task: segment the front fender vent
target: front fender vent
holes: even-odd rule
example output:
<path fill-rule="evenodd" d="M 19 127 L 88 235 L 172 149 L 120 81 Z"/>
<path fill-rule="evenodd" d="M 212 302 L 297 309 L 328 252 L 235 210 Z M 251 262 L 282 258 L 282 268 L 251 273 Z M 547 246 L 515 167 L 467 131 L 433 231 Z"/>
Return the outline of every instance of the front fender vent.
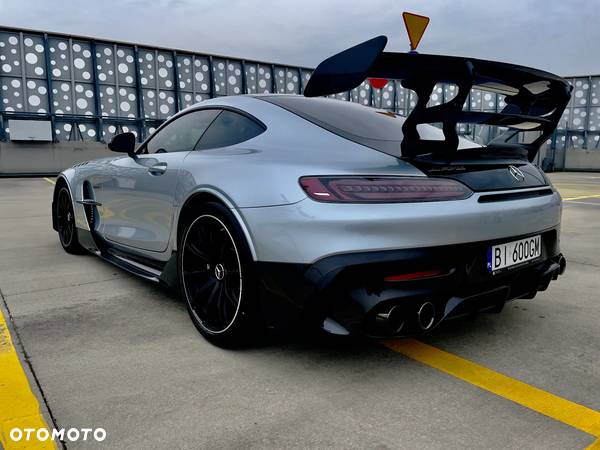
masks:
<path fill-rule="evenodd" d="M 90 205 L 83 205 L 86 216 L 87 221 L 90 228 L 90 230 L 94 230 L 95 223 L 97 214 L 96 206 Z M 93 189 L 89 181 L 84 181 L 83 186 L 83 200 L 95 200 L 94 196 Z"/>

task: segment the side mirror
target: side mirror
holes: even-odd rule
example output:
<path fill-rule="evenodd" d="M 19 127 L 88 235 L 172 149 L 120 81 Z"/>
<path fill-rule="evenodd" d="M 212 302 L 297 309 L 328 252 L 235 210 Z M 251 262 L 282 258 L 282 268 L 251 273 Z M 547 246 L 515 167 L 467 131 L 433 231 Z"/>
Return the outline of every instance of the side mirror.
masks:
<path fill-rule="evenodd" d="M 131 132 L 126 132 L 114 136 L 108 146 L 109 150 L 116 152 L 126 153 L 131 157 L 135 156 L 135 135 Z"/>

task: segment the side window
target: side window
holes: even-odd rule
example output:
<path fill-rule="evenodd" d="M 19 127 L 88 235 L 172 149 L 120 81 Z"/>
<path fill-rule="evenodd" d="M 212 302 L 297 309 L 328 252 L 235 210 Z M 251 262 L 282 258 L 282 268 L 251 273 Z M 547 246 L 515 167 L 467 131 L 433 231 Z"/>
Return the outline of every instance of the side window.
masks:
<path fill-rule="evenodd" d="M 193 150 L 197 142 L 220 111 L 215 109 L 202 110 L 186 114 L 167 125 L 156 133 L 147 144 L 145 153 L 156 153 L 188 151 Z"/>
<path fill-rule="evenodd" d="M 224 147 L 236 144 L 252 138 L 260 134 L 265 131 L 264 127 L 255 121 L 241 114 L 226 110 L 223 110 L 210 126 L 196 147 L 196 150 Z"/>

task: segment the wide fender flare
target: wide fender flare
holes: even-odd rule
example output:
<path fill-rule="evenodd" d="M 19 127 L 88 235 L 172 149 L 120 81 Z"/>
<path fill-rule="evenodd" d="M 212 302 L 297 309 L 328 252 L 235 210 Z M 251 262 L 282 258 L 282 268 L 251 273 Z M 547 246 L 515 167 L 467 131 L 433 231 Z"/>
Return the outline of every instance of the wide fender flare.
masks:
<path fill-rule="evenodd" d="M 174 224 L 174 229 L 177 230 L 178 228 L 181 212 L 185 207 L 188 202 L 192 200 L 194 196 L 201 194 L 208 194 L 213 196 L 223 203 L 231 212 L 234 216 L 243 233 L 251 253 L 252 259 L 257 262 L 257 255 L 251 232 L 243 216 L 231 198 L 222 191 L 215 187 L 211 186 L 201 186 L 188 193 L 185 197 L 185 199 L 177 209 Z M 173 249 L 177 251 L 177 232 L 173 234 Z"/>

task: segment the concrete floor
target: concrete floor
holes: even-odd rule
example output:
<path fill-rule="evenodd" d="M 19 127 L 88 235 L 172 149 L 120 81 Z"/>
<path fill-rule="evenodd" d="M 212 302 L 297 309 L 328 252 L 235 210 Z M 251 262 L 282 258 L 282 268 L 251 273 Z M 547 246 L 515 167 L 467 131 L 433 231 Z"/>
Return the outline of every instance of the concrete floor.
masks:
<path fill-rule="evenodd" d="M 103 444 L 71 443 L 68 448 L 362 448 L 503 448 L 583 449 L 595 440 L 591 436 L 403 356 L 373 342 L 339 342 L 275 339 L 261 347 L 229 352 L 209 345 L 193 328 L 183 304 L 175 295 L 134 277 L 91 256 L 74 256 L 64 253 L 51 226 L 50 205 L 53 186 L 43 179 L 0 179 L 0 285 L 5 316 L 12 315 L 13 336 L 18 335 L 45 396 L 46 403 L 60 427 L 104 427 L 109 435 Z M 562 248 L 570 264 L 565 276 L 532 301 L 522 300 L 508 305 L 501 315 L 482 314 L 475 320 L 450 321 L 422 340 L 432 345 L 592 409 L 600 410 L 600 197 L 564 202 Z M 600 174 L 554 174 L 551 176 L 565 198 L 600 193 Z"/>

